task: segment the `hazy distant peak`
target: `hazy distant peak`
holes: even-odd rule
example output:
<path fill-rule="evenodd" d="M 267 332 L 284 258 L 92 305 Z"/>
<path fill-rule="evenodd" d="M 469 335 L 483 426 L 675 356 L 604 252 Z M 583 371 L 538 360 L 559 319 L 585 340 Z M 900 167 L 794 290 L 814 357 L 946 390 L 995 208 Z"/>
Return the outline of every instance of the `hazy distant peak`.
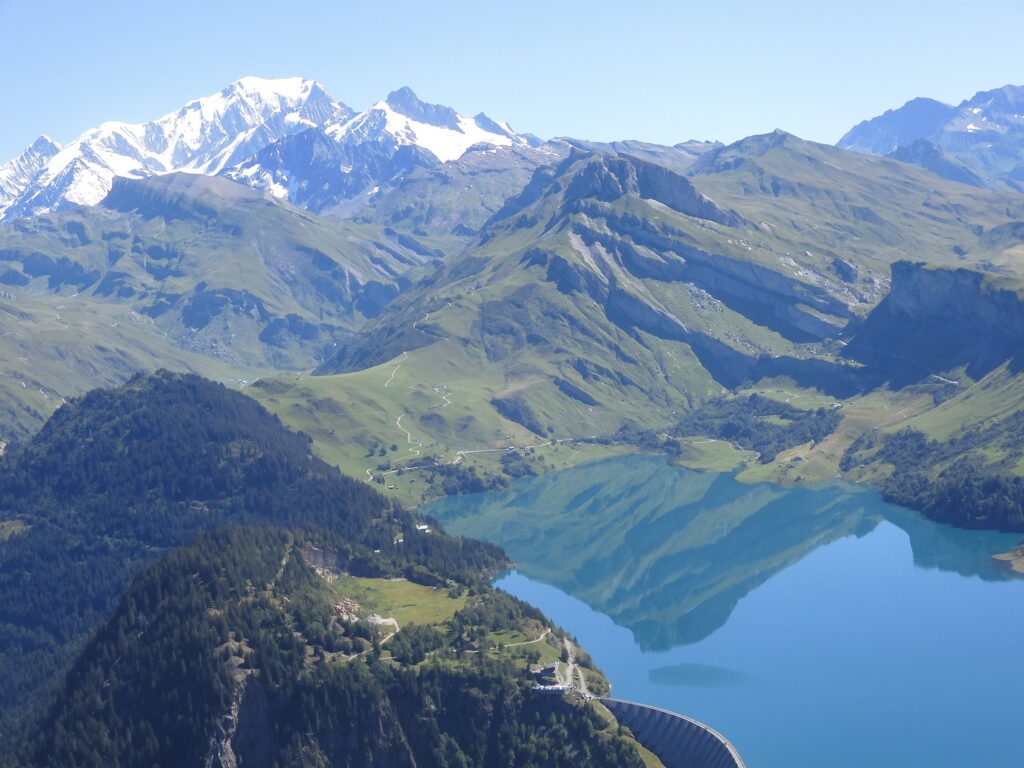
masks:
<path fill-rule="evenodd" d="M 461 132 L 459 116 L 454 109 L 446 106 L 426 103 L 420 100 L 410 87 L 405 86 L 389 94 L 386 100 L 387 105 L 396 112 L 419 122 L 438 127 L 442 127 Z"/>

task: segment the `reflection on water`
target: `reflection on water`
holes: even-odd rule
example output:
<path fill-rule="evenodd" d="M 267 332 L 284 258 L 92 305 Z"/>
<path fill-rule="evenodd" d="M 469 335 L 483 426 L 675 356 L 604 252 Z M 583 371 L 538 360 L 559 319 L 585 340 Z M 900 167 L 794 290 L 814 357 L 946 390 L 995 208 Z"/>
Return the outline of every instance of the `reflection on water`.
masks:
<path fill-rule="evenodd" d="M 912 512 L 885 504 L 870 490 L 842 484 L 809 489 L 740 484 L 728 475 L 702 474 L 674 468 L 657 458 L 635 456 L 611 460 L 517 483 L 510 491 L 443 500 L 429 509 L 453 530 L 497 541 L 518 561 L 518 570 L 500 579 L 499 586 L 537 606 L 577 636 L 609 678 L 617 697 L 680 711 L 712 725 L 735 743 L 749 768 L 904 768 L 908 766 L 1014 768 L 1024 765 L 1018 682 L 1024 678 L 1024 581 L 989 556 L 1015 546 L 1018 536 L 958 530 L 929 522 Z"/>
<path fill-rule="evenodd" d="M 648 679 L 651 684 L 663 686 L 713 688 L 737 688 L 757 685 L 759 680 L 756 676 L 743 671 L 705 664 L 683 662 L 678 664 L 656 668 L 648 671 Z"/>
<path fill-rule="evenodd" d="M 864 487 L 838 483 L 816 488 L 741 484 L 730 475 L 696 472 L 671 466 L 659 457 L 629 455 L 519 482 L 508 491 L 442 499 L 424 507 L 454 532 L 494 541 L 504 546 L 523 575 L 554 586 L 578 598 L 632 631 L 639 647 L 653 651 L 701 641 L 726 623 L 741 598 L 819 547 L 846 536 L 862 537 L 886 519 L 909 534 L 915 565 L 996 581 L 1012 578 L 1011 571 L 990 557 L 1016 543 L 1016 538 L 997 533 L 961 531 L 931 523 L 914 512 L 890 505 Z"/>

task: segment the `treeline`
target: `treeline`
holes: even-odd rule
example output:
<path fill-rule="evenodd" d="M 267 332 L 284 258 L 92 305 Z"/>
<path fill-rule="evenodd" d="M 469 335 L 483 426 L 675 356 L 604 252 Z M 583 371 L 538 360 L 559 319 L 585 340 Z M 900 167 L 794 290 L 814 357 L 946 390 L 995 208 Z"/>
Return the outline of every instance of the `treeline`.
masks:
<path fill-rule="evenodd" d="M 119 389 L 95 391 L 60 408 L 32 440 L 0 459 L 0 520 L 18 519 L 29 527 L 0 546 L 0 732 L 0 743 L 7 744 L 27 720 L 30 707 L 50 694 L 74 647 L 96 623 L 109 615 L 127 582 L 157 555 L 189 542 L 198 532 L 229 524 L 278 525 L 316 532 L 343 557 L 342 566 L 366 575 L 403 576 L 425 583 L 478 580 L 507 562 L 500 548 L 482 542 L 451 538 L 436 528 L 430 535 L 416 531 L 416 519 L 366 484 L 346 477 L 311 454 L 309 438 L 286 429 L 278 419 L 246 396 L 196 376 L 162 373 L 135 378 Z"/>
<path fill-rule="evenodd" d="M 992 429 L 974 429 L 943 442 L 931 440 L 916 430 L 905 430 L 884 436 L 874 432 L 864 435 L 852 444 L 841 460 L 841 469 L 848 471 L 865 457 L 892 465 L 894 470 L 879 486 L 886 500 L 920 511 L 933 520 L 968 528 L 989 528 L 1024 532 L 1024 478 L 1000 471 L 999 465 L 987 465 L 969 455 L 972 450 L 998 445 Z M 1018 436 L 1024 428 L 1024 415 L 1018 414 L 997 427 L 1000 431 L 1010 430 Z"/>
<path fill-rule="evenodd" d="M 468 605 L 456 612 L 449 623 L 457 635 L 462 633 L 466 627 L 478 627 L 491 631 L 497 631 L 503 628 L 520 626 L 526 619 L 546 624 L 546 619 L 541 611 L 533 606 L 505 592 L 488 588 Z"/>
<path fill-rule="evenodd" d="M 164 558 L 140 575 L 122 598 L 115 613 L 88 644 L 68 676 L 58 703 L 14 758 L 19 766 L 80 766 L 223 765 L 219 756 L 229 749 L 241 765 L 291 766 L 439 766 L 464 768 L 471 765 L 638 768 L 642 765 L 634 747 L 606 727 L 592 708 L 531 691 L 523 671 L 510 662 L 472 653 L 459 662 L 432 662 L 428 655 L 443 637 L 436 627 L 405 627 L 391 640 L 392 662 L 373 651 L 351 659 L 328 662 L 312 654 L 308 632 L 327 606 L 324 583 L 298 553 L 303 532 L 233 527 L 202 535 L 195 543 Z M 515 599 L 477 586 L 472 607 L 461 610 L 463 622 L 482 621 L 498 629 L 510 628 L 501 622 L 540 615 Z"/>
<path fill-rule="evenodd" d="M 745 449 L 760 453 L 760 463 L 769 463 L 782 451 L 811 441 L 818 442 L 834 432 L 842 418 L 838 408 L 824 408 L 805 410 L 756 394 L 745 397 L 718 398 L 683 416 L 674 427 L 674 434 L 682 436 L 709 436 L 733 442 Z"/>
<path fill-rule="evenodd" d="M 430 626 L 410 624 L 402 628 L 392 639 L 389 647 L 393 658 L 405 664 L 416 665 L 425 660 L 430 653 L 443 647 L 445 642 L 445 636 L 439 629 Z"/>
<path fill-rule="evenodd" d="M 379 485 L 385 485 L 388 477 L 382 473 L 394 470 L 395 475 L 401 477 L 409 473 L 414 473 L 415 482 L 423 483 L 434 495 L 457 495 L 474 493 L 508 487 L 507 477 L 492 473 L 481 474 L 476 466 L 461 463 L 455 464 L 443 461 L 438 456 L 425 455 L 414 463 L 404 464 L 395 468 L 390 461 L 379 463 L 375 469 L 381 473 L 374 475 L 373 480 Z"/>

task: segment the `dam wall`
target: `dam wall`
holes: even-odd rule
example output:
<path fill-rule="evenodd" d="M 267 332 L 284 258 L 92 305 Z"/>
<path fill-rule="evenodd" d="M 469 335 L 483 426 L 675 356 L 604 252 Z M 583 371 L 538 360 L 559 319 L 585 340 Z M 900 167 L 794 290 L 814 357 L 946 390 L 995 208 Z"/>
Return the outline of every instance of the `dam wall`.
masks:
<path fill-rule="evenodd" d="M 639 742 L 656 755 L 667 768 L 745 768 L 743 761 L 737 752 L 725 737 L 700 722 L 669 711 L 641 704 L 613 699 L 601 699 L 602 703 L 614 714 L 620 723 L 630 729 Z"/>

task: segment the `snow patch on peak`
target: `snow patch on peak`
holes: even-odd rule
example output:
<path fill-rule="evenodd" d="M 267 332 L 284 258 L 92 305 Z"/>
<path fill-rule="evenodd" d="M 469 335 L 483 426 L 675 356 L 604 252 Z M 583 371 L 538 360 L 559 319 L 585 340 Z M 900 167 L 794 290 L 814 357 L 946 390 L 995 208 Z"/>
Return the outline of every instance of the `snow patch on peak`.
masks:
<path fill-rule="evenodd" d="M 23 193 L 44 168 L 47 162 L 61 150 L 60 145 L 44 134 L 38 138 L 18 156 L 0 166 L 0 211 Z"/>
<path fill-rule="evenodd" d="M 308 97 L 314 88 L 324 89 L 315 81 L 299 77 L 290 77 L 269 79 L 252 76 L 247 76 L 239 79 L 222 91 L 222 95 L 232 91 L 239 91 L 256 96 L 267 102 L 277 99 L 281 99 L 296 103 Z"/>
<path fill-rule="evenodd" d="M 29 182 L 16 184 L 9 193 L 0 192 L 0 214 L 5 220 L 65 207 L 69 204 L 93 205 L 104 198 L 116 176 L 136 178 L 178 171 L 213 175 L 238 163 L 281 138 L 352 115 L 351 109 L 332 99 L 318 82 L 297 77 L 274 79 L 244 77 L 215 94 L 190 101 L 182 107 L 150 122 L 138 124 L 110 121 L 84 133 L 66 147 L 55 149 Z"/>
<path fill-rule="evenodd" d="M 391 94 L 386 101 L 377 102 L 350 120 L 328 127 L 327 134 L 340 143 L 346 144 L 373 141 L 397 146 L 412 145 L 428 151 L 443 163 L 459 159 L 474 145 L 508 146 L 527 143 L 526 139 L 517 135 L 508 128 L 489 119 L 465 118 L 450 108 L 424 104 L 417 99 L 410 89 L 406 88 Z"/>

